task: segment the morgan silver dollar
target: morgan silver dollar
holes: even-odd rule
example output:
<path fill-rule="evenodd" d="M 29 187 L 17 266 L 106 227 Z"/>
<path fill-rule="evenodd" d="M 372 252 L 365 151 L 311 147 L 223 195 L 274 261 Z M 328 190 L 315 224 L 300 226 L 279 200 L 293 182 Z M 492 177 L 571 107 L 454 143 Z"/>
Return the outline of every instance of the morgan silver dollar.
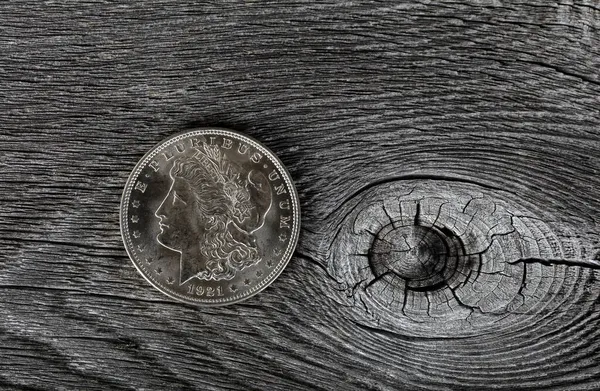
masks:
<path fill-rule="evenodd" d="M 138 163 L 129 177 L 121 200 L 120 217 L 121 234 L 129 257 L 140 273 L 156 288 L 170 297 L 186 302 L 204 305 L 223 305 L 239 302 L 263 290 L 279 276 L 292 256 L 299 236 L 300 215 L 298 197 L 290 176 L 279 159 L 263 145 L 243 134 L 220 128 L 202 128 L 168 138 L 148 152 Z"/>

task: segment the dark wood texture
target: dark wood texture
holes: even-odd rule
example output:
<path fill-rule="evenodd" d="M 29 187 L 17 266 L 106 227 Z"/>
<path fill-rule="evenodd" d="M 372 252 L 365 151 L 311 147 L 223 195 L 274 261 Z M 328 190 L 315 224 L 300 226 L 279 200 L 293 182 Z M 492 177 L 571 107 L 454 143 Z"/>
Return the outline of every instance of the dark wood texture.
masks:
<path fill-rule="evenodd" d="M 0 385 L 7 389 L 265 389 L 274 390 L 531 389 L 580 390 L 600 388 L 600 247 L 600 5 L 598 1 L 357 2 L 263 1 L 192 2 L 162 1 L 13 1 L 0 3 Z M 129 261 L 120 238 L 118 213 L 120 196 L 130 170 L 148 149 L 171 134 L 202 125 L 231 127 L 259 139 L 279 155 L 296 181 L 303 212 L 303 228 L 297 253 L 279 279 L 265 291 L 240 305 L 208 309 L 173 302 L 148 285 Z M 373 252 L 385 263 L 391 253 L 384 242 L 374 246 L 382 226 L 409 218 L 418 226 L 444 226 L 444 234 L 473 256 L 458 279 L 421 292 L 408 290 L 395 270 L 373 271 Z"/>

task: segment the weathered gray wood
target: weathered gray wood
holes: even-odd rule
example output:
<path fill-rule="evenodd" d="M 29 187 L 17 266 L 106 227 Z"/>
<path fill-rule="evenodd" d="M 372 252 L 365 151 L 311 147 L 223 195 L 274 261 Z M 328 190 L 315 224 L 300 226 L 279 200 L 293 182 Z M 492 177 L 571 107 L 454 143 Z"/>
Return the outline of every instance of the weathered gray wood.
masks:
<path fill-rule="evenodd" d="M 333 390 L 456 389 L 598 389 L 600 380 L 599 272 L 594 259 L 600 249 L 600 73 L 600 4 L 596 1 L 361 2 L 325 4 L 306 2 L 227 2 L 203 3 L 165 0 L 148 2 L 5 2 L 0 5 L 0 311 L 0 384 L 6 389 L 322 389 Z M 124 182 L 137 160 L 153 145 L 173 133 L 201 125 L 227 126 L 260 139 L 281 157 L 296 181 L 302 203 L 303 229 L 297 253 L 282 276 L 263 293 L 240 305 L 204 310 L 170 301 L 148 285 L 128 260 L 119 235 L 118 208 Z M 436 197 L 466 210 L 437 216 L 462 222 L 469 214 L 487 232 L 465 241 L 471 252 L 493 251 L 488 282 L 440 302 L 427 316 L 414 304 L 397 302 L 404 292 L 397 286 L 358 271 L 368 260 L 345 253 L 367 226 L 381 224 L 384 214 L 356 215 L 373 204 L 386 204 L 416 187 L 423 201 L 422 219 L 435 219 Z M 498 323 L 491 322 L 476 299 L 484 291 L 499 297 Z M 466 206 L 470 197 L 484 200 Z M 536 254 L 519 249 L 529 244 Z M 504 208 L 494 215 L 491 204 Z"/>

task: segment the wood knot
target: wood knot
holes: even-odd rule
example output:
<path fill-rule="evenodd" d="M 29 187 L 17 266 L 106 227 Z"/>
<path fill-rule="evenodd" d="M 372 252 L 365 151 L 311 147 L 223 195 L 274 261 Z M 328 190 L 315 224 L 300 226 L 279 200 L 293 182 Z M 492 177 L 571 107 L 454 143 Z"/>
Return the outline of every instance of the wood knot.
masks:
<path fill-rule="evenodd" d="M 507 193 L 495 191 L 469 183 L 428 180 L 405 180 L 375 186 L 358 195 L 339 210 L 339 218 L 333 217 L 330 237 L 323 241 L 328 273 L 339 283 L 355 307 L 382 326 L 411 335 L 444 335 L 453 337 L 478 333 L 488 329 L 509 328 L 545 313 L 564 303 L 572 292 L 574 301 L 582 294 L 575 289 L 566 293 L 565 287 L 584 286 L 580 282 L 595 278 L 594 273 L 600 264 L 592 259 L 595 249 L 586 238 L 563 224 L 552 224 L 552 219 L 536 207 Z"/>
<path fill-rule="evenodd" d="M 460 267 L 464 269 L 465 263 L 458 261 L 463 259 L 462 243 L 458 237 L 448 230 L 442 230 L 434 226 L 417 225 L 413 224 L 397 226 L 392 223 L 382 228 L 377 234 L 369 253 L 370 264 L 375 278 L 385 278 L 388 283 L 398 285 L 403 288 L 417 290 L 435 290 L 445 287 Z"/>

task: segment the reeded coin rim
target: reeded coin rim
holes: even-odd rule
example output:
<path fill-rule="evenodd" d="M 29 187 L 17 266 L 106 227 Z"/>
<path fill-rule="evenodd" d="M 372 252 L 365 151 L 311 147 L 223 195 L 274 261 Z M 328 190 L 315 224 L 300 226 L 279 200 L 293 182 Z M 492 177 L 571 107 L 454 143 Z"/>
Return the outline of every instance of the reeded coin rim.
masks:
<path fill-rule="evenodd" d="M 121 238 L 129 258 L 139 273 L 156 289 L 167 296 L 181 302 L 207 307 L 223 306 L 237 303 L 246 300 L 263 291 L 279 277 L 290 261 L 297 246 L 300 230 L 301 217 L 299 199 L 297 191 L 291 176 L 283 163 L 276 154 L 263 144 L 252 137 L 237 131 L 220 127 L 199 127 L 172 135 L 156 144 L 139 160 L 131 172 L 125 184 L 121 199 L 119 214 Z M 292 203 L 292 209 L 295 213 L 290 240 L 285 252 L 267 277 L 244 293 L 238 293 L 229 298 L 223 298 L 203 299 L 191 297 L 170 290 L 151 278 L 151 273 L 145 270 L 142 261 L 136 258 L 132 250 L 133 244 L 131 238 L 127 236 L 128 226 L 128 205 L 135 181 L 150 160 L 165 147 L 169 146 L 182 139 L 195 136 L 206 136 L 209 135 L 228 136 L 246 142 L 263 153 L 275 166 L 281 174 L 290 191 L 290 196 Z"/>

